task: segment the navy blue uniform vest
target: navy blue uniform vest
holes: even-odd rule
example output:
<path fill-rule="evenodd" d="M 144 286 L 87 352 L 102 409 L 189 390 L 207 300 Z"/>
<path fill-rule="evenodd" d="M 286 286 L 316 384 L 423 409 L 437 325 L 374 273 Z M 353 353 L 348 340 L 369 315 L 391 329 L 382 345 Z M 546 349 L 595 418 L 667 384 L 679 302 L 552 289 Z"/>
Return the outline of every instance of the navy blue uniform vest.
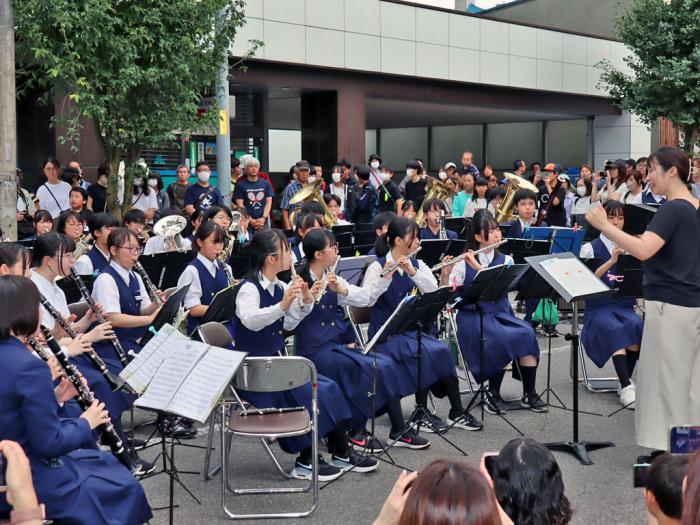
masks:
<path fill-rule="evenodd" d="M 440 239 L 440 232 L 435 234 L 427 227 L 421 229 L 420 234 L 420 240 L 429 240 Z M 451 230 L 446 230 L 447 239 L 451 240 L 453 239 L 457 239 L 458 237 L 457 233 Z"/>
<path fill-rule="evenodd" d="M 194 259 L 188 266 L 192 266 L 197 270 L 202 292 L 200 304 L 206 306 L 210 305 L 213 298 L 217 293 L 228 286 L 228 280 L 225 273 L 218 262 L 216 266 L 216 275 L 212 276 L 209 271 L 199 259 Z M 187 334 L 192 333 L 201 320 L 201 318 L 188 317 L 187 326 Z"/>
<path fill-rule="evenodd" d="M 109 262 L 104 256 L 97 248 L 94 247 L 86 253 L 91 262 L 93 267 L 93 275 L 95 276 L 102 272 L 109 266 Z"/>
<path fill-rule="evenodd" d="M 373 337 L 386 320 L 390 317 L 404 297 L 416 286 L 414 282 L 405 271 L 402 276 L 398 271 L 394 273 L 390 286 L 379 298 L 371 310 L 369 329 L 369 338 Z M 386 256 L 378 257 L 377 261 L 383 268 L 386 262 Z M 418 261 L 413 258 L 410 260 L 414 268 L 418 269 Z"/>
<path fill-rule="evenodd" d="M 284 318 L 280 317 L 278 320 L 258 331 L 253 331 L 249 329 L 243 324 L 238 316 L 234 314 L 234 318 L 235 332 L 237 337 L 236 342 L 236 349 L 244 352 L 248 352 L 250 356 L 268 356 L 275 355 L 284 348 L 284 339 L 283 330 Z M 263 288 L 260 283 L 256 278 L 248 278 L 244 283 L 251 283 L 257 288 L 260 299 L 260 308 L 263 308 L 275 305 L 281 302 L 284 295 L 284 291 L 280 286 L 276 286 L 273 295 Z"/>
<path fill-rule="evenodd" d="M 127 284 L 113 267 L 109 266 L 103 271 L 112 276 L 118 288 L 121 313 L 129 315 L 140 315 L 141 303 L 140 289 L 138 279 L 134 273 L 130 271 L 130 282 Z M 141 337 L 145 331 L 145 327 L 134 327 L 132 328 L 114 328 L 115 333 L 121 342 L 128 341 L 135 341 Z"/>

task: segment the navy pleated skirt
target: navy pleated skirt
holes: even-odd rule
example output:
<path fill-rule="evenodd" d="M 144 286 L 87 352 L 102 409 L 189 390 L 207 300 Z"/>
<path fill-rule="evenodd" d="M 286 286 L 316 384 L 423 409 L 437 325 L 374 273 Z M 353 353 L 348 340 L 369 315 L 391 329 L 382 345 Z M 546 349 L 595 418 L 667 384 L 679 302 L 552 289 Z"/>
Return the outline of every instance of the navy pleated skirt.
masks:
<path fill-rule="evenodd" d="M 584 314 L 584 322 L 581 335 L 581 340 L 587 354 L 594 363 L 601 369 L 613 354 L 613 353 L 630 345 L 641 344 L 644 321 L 634 312 L 633 301 L 622 300 L 599 306 L 592 306 L 587 303 Z"/>

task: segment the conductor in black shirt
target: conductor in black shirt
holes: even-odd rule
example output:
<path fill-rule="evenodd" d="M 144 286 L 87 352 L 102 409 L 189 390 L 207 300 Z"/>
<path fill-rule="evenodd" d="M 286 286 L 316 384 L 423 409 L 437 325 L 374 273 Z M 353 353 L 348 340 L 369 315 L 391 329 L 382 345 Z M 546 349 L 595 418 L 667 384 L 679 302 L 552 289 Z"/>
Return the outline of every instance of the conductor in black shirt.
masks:
<path fill-rule="evenodd" d="M 611 226 L 602 207 L 594 208 L 585 215 L 588 223 L 614 242 L 622 249 L 643 262 L 643 288 L 645 303 L 645 319 L 636 390 L 636 441 L 641 446 L 658 449 L 666 449 L 668 445 L 668 427 L 699 420 L 700 407 L 700 201 L 692 195 L 688 187 L 691 178 L 690 159 L 680 148 L 663 147 L 648 158 L 648 176 L 653 193 L 667 197 L 667 201 L 659 207 L 647 229 L 641 237 L 631 236 Z"/>

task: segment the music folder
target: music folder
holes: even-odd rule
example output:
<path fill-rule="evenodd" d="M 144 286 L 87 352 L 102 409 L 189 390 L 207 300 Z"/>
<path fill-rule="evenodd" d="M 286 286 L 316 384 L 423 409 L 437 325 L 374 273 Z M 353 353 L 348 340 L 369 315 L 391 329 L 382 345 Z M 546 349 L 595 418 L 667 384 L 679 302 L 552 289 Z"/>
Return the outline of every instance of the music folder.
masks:
<path fill-rule="evenodd" d="M 466 248 L 467 241 L 458 239 L 449 240 L 447 239 L 425 239 L 420 242 L 421 250 L 416 257 L 424 262 L 428 267 L 432 267 L 438 263 L 446 256 L 457 256 L 462 254 Z"/>
<path fill-rule="evenodd" d="M 157 332 L 166 324 L 172 324 L 177 316 L 180 307 L 184 301 L 187 292 L 191 284 L 186 284 L 174 292 L 160 309 L 153 322 L 146 331 L 139 341 L 139 344 L 144 345 L 153 337 L 154 331 Z"/>
<path fill-rule="evenodd" d="M 623 231 L 631 235 L 640 235 L 644 233 L 655 214 L 657 210 L 656 206 L 637 203 L 638 204 L 624 204 L 624 222 Z"/>
<path fill-rule="evenodd" d="M 209 306 L 206 313 L 201 317 L 197 326 L 203 325 L 209 322 L 215 322 L 226 323 L 232 321 L 235 310 L 235 299 L 236 295 L 234 287 L 230 286 L 216 293 Z"/>
<path fill-rule="evenodd" d="M 359 256 L 356 256 L 341 258 L 335 271 L 336 275 L 343 278 L 350 284 L 357 286 L 361 286 L 366 269 L 372 262 L 376 260 L 376 256 L 372 255 L 363 255 Z"/>
<path fill-rule="evenodd" d="M 194 259 L 195 255 L 194 249 L 183 252 L 167 252 L 150 255 L 142 256 L 138 259 L 156 287 L 163 290 L 177 286 L 178 279 L 190 262 Z"/>

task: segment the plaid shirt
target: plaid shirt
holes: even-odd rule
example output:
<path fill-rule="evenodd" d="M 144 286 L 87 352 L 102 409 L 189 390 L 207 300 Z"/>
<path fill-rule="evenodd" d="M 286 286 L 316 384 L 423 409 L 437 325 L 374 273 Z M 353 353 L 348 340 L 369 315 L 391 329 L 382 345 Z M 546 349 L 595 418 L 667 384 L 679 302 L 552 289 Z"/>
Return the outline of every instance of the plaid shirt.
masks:
<path fill-rule="evenodd" d="M 301 190 L 303 186 L 300 182 L 295 180 L 288 185 L 285 189 L 282 196 L 281 205 L 281 209 L 286 209 L 290 212 L 295 209 L 301 206 L 297 204 L 295 205 L 290 205 L 289 201 L 297 192 Z"/>

